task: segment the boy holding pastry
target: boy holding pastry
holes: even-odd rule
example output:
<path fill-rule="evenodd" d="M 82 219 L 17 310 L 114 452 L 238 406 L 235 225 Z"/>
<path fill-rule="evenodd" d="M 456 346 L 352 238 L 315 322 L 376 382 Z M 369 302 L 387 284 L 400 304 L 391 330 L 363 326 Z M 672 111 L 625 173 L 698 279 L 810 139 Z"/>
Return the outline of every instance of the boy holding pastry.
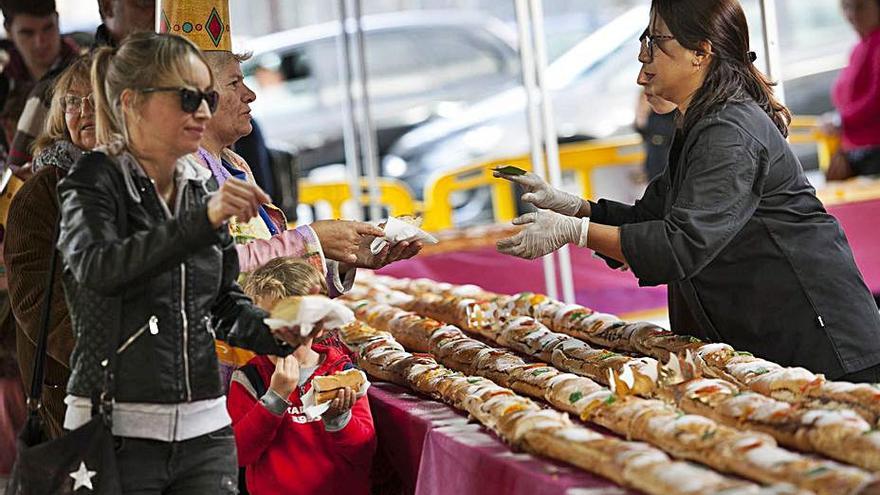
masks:
<path fill-rule="evenodd" d="M 257 356 L 233 374 L 227 403 L 235 434 L 239 465 L 246 468 L 246 484 L 249 494 L 330 494 L 335 493 L 368 494 L 370 469 L 376 445 L 375 432 L 367 397 L 355 397 L 363 375 L 355 370 L 349 357 L 336 347 L 314 343 L 310 339 L 287 357 Z M 244 291 L 262 308 L 270 312 L 279 300 L 286 297 L 320 293 L 322 280 L 313 267 L 297 260 L 279 257 L 252 273 L 243 284 Z M 317 403 L 329 402 L 329 409 L 317 418 L 305 414 L 302 398 L 314 386 Z"/>

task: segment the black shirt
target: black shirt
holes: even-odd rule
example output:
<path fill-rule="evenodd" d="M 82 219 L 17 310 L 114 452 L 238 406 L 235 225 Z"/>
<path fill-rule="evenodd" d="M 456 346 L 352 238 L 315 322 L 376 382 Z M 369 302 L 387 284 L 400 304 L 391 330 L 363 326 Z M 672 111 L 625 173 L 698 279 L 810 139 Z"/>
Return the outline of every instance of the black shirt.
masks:
<path fill-rule="evenodd" d="M 651 182 L 643 197 L 632 206 L 604 200 L 592 204 L 592 220 L 596 223 L 621 226 L 621 245 L 624 256 L 641 285 L 668 284 L 670 318 L 673 331 L 713 341 L 721 341 L 786 366 L 799 365 L 834 378 L 880 364 L 880 315 L 855 263 L 848 242 L 836 219 L 827 213 L 784 138 L 766 114 L 753 102 L 729 103 L 698 122 L 687 135 L 676 134 L 670 163 L 663 175 Z"/>

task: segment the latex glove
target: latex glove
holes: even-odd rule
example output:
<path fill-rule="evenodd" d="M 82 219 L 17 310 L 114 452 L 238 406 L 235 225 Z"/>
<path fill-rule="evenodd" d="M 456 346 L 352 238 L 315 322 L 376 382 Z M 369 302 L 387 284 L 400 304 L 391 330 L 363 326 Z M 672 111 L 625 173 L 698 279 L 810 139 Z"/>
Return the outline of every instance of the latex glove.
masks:
<path fill-rule="evenodd" d="M 545 255 L 557 250 L 568 243 L 574 243 L 582 247 L 587 247 L 589 219 L 566 216 L 549 211 L 538 211 L 523 215 L 513 220 L 513 224 L 526 226 L 523 230 L 509 238 L 497 241 L 497 248 L 499 252 L 527 259 L 534 259 Z"/>
<path fill-rule="evenodd" d="M 521 199 L 525 202 L 532 204 L 538 208 L 551 210 L 567 216 L 575 216 L 581 208 L 583 200 L 575 195 L 553 188 L 545 181 L 534 173 L 527 173 L 523 175 L 509 175 L 494 171 L 493 175 L 521 185 L 526 192 Z"/>

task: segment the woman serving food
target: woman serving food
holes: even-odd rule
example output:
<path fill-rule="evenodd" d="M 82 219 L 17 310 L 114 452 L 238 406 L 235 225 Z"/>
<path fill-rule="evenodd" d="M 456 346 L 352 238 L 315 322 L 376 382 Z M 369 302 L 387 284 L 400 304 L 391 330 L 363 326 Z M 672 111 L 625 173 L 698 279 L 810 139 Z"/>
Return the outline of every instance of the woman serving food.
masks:
<path fill-rule="evenodd" d="M 642 33 L 639 59 L 643 66 L 638 80 L 650 98 L 668 100 L 678 107 L 678 124 L 666 171 L 649 185 L 643 197 L 631 206 L 604 199 L 594 203 L 552 188 L 534 174 L 514 175 L 496 172 L 496 176 L 515 182 L 527 189 L 522 199 L 541 209 L 513 220 L 525 229 L 497 244 L 500 252 L 529 259 L 540 257 L 570 243 L 595 250 L 615 266 L 627 264 L 643 286 L 667 284 L 672 331 L 730 344 L 786 366 L 799 365 L 827 375 L 831 379 L 880 382 L 880 314 L 862 278 L 840 225 L 824 208 L 785 139 L 791 114 L 774 96 L 771 84 L 754 64 L 745 16 L 737 0 L 653 0 L 649 27 Z"/>

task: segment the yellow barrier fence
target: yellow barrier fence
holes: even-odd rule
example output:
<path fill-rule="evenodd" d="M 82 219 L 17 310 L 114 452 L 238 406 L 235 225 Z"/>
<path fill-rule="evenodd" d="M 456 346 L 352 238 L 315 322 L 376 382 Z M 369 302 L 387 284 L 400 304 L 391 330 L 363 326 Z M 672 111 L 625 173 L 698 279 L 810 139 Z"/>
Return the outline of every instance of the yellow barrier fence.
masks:
<path fill-rule="evenodd" d="M 449 201 L 450 195 L 456 192 L 485 187 L 491 188 L 495 222 L 507 222 L 516 217 L 516 206 L 513 195 L 513 187 L 510 183 L 493 178 L 491 169 L 500 165 L 511 165 L 527 170 L 532 170 L 530 157 L 526 155 L 505 159 L 500 159 L 454 169 L 436 178 L 427 185 L 425 191 L 425 216 L 424 225 L 427 230 L 442 230 L 453 226 L 452 206 Z M 640 165 L 644 159 L 641 137 L 635 135 L 560 145 L 560 167 L 563 172 L 573 172 L 581 188 L 582 197 L 593 198 L 592 174 L 599 169 L 614 167 Z M 818 118 L 810 116 L 799 116 L 793 118 L 790 128 L 790 143 L 795 144 L 816 144 L 820 168 L 826 170 L 839 144 L 837 137 L 825 135 L 818 126 Z"/>
<path fill-rule="evenodd" d="M 396 179 L 383 178 L 379 180 L 381 205 L 389 209 L 390 215 L 397 216 L 423 212 L 425 230 L 437 231 L 453 227 L 453 209 L 449 199 L 453 193 L 487 187 L 491 190 L 492 205 L 496 222 L 507 222 L 515 218 L 517 212 L 513 186 L 508 182 L 492 177 L 492 168 L 501 165 L 511 165 L 527 170 L 532 170 L 530 155 L 524 155 L 460 167 L 435 178 L 426 185 L 423 205 L 417 202 L 406 184 Z M 597 170 L 612 167 L 640 165 L 644 159 L 641 137 L 635 135 L 560 145 L 560 165 L 563 172 L 573 173 L 581 189 L 581 197 L 594 198 L 592 175 Z M 838 138 L 823 133 L 819 127 L 817 117 L 799 116 L 794 118 L 790 127 L 790 143 L 795 144 L 816 144 L 820 168 L 826 170 L 839 145 Z M 300 182 L 300 203 L 310 205 L 326 202 L 331 207 L 333 218 L 341 218 L 343 204 L 352 198 L 347 182 L 316 183 L 304 180 Z M 368 204 L 367 181 L 362 178 L 362 204 Z"/>
<path fill-rule="evenodd" d="M 532 167 L 530 156 L 520 156 L 510 159 L 503 159 L 461 167 L 436 178 L 427 185 L 425 192 L 425 212 L 424 225 L 427 230 L 440 230 L 453 227 L 452 210 L 448 197 L 454 192 L 484 187 L 491 187 L 494 214 L 496 222 L 507 222 L 516 217 L 516 205 L 513 194 L 513 187 L 509 182 L 496 179 L 492 176 L 492 168 L 501 165 L 511 165 L 531 171 Z M 608 167 L 637 165 L 643 161 L 644 155 L 641 146 L 641 139 L 637 136 L 627 136 L 612 139 L 591 141 L 584 143 L 559 145 L 560 167 L 564 172 L 569 171 L 574 173 L 581 187 L 583 197 L 592 197 L 592 174 L 595 170 Z"/>
<path fill-rule="evenodd" d="M 794 116 L 789 129 L 790 132 L 789 139 L 790 144 L 815 144 L 817 147 L 819 165 L 821 170 L 827 170 L 830 165 L 832 156 L 836 153 L 840 145 L 840 141 L 839 136 L 824 133 L 819 125 L 819 118 L 812 116 Z"/>
<path fill-rule="evenodd" d="M 333 218 L 341 218 L 343 204 L 353 198 L 348 182 L 314 182 L 302 179 L 299 184 L 299 203 L 314 206 L 323 202 L 327 203 L 331 209 Z M 415 200 L 411 191 L 405 183 L 395 179 L 379 178 L 380 204 L 388 209 L 391 216 L 411 215 L 420 211 L 419 203 Z M 369 205 L 368 180 L 361 178 L 361 204 Z"/>

